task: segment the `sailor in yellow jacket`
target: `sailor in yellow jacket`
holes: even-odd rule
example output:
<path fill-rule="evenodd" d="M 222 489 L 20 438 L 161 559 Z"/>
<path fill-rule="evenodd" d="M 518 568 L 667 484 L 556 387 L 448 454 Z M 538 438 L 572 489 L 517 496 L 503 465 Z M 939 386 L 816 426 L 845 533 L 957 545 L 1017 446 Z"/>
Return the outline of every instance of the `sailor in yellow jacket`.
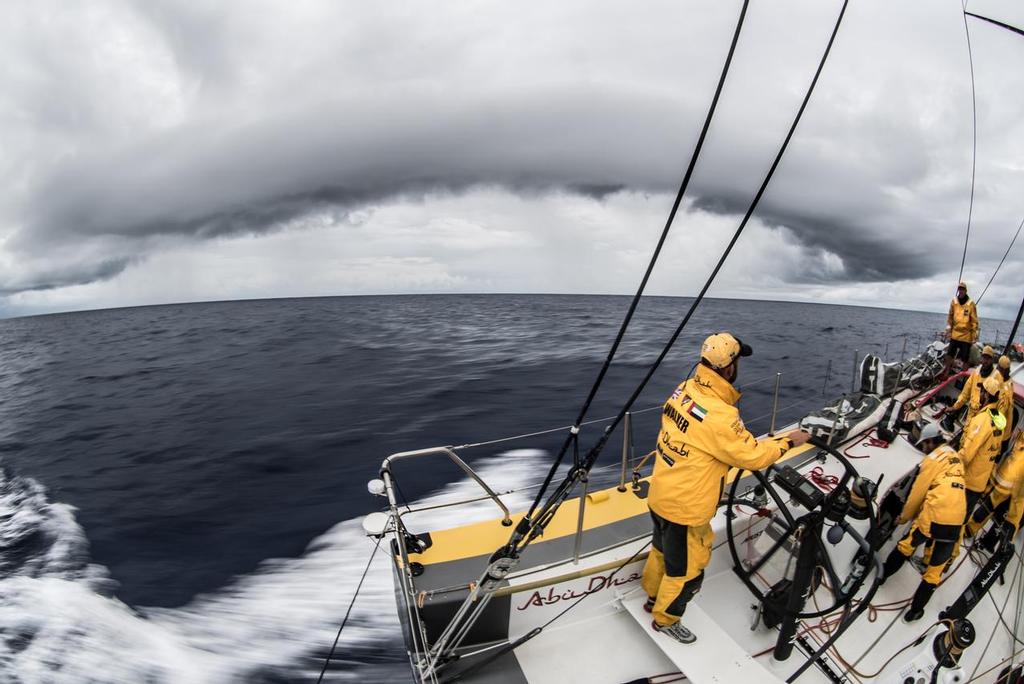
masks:
<path fill-rule="evenodd" d="M 922 618 L 924 608 L 941 579 L 942 572 L 959 542 L 961 528 L 967 509 L 963 464 L 957 452 L 946 443 L 937 423 L 929 423 L 922 429 L 917 444 L 926 454 L 899 518 L 900 524 L 913 520 L 910 530 L 889 555 L 884 565 L 883 581 L 895 574 L 914 553 L 915 549 L 922 544 L 926 544 L 925 552 L 926 568 L 904 619 L 909 622 Z"/>
<path fill-rule="evenodd" d="M 991 476 L 990 486 L 984 497 L 973 513 L 968 524 L 968 533 L 975 536 L 993 514 L 997 520 L 1005 514 L 1011 505 L 1011 495 L 1018 482 L 1024 480 L 1024 433 L 1019 433 L 1010 452 L 994 470 Z M 991 546 L 995 538 L 988 538 L 982 546 Z"/>
<path fill-rule="evenodd" d="M 741 395 L 733 385 L 738 373 L 739 358 L 751 355 L 752 349 L 728 333 L 718 333 L 707 338 L 702 345 L 701 358 L 693 377 L 681 383 L 664 404 L 648 501 L 653 521 L 652 547 L 643 572 L 642 585 L 649 598 L 644 608 L 653 613 L 653 628 L 683 643 L 691 643 L 697 638 L 679 622 L 688 602 L 699 590 L 710 555 L 714 536 L 710 523 L 717 510 L 730 467 L 759 471 L 776 462 L 786 451 L 807 441 L 808 433 L 798 430 L 781 437 L 758 440 L 745 428 L 736 405 Z"/>
<path fill-rule="evenodd" d="M 1010 503 L 1007 511 L 1004 517 L 1005 521 L 1012 526 L 1011 536 L 1015 536 L 1021 529 L 1022 518 L 1024 518 L 1024 477 L 1017 479 L 1011 492 L 1010 497 Z"/>
<path fill-rule="evenodd" d="M 997 365 L 997 371 L 1002 375 L 1003 385 L 997 403 L 998 409 L 1008 422 L 1008 427 L 1003 432 L 1003 446 L 1005 451 L 1006 443 L 1012 435 L 1014 427 L 1014 384 L 1010 376 L 1010 360 L 1008 356 L 1003 355 L 999 357 Z"/>
<path fill-rule="evenodd" d="M 983 547 L 990 551 L 995 551 L 1000 541 L 1004 537 L 1011 540 L 1017 535 L 1021 528 L 1022 520 L 1024 516 L 1024 476 L 1019 476 L 1010 488 L 1008 497 L 993 516 L 995 522 L 990 530 L 982 540 Z"/>
<path fill-rule="evenodd" d="M 996 461 L 1001 451 L 1003 433 L 1007 427 L 1007 420 L 999 411 L 997 405 L 998 397 L 1003 385 L 1002 376 L 994 372 L 983 380 L 979 398 L 980 410 L 965 427 L 959 454 L 965 469 L 965 482 L 967 493 L 967 514 L 969 515 L 986 490 Z M 965 515 L 964 523 L 968 522 Z"/>
<path fill-rule="evenodd" d="M 962 407 L 967 406 L 967 412 L 963 422 L 964 427 L 968 425 L 981 407 L 980 399 L 982 384 L 986 378 L 997 372 L 993 364 L 994 351 L 991 346 L 986 345 L 983 349 L 981 356 L 981 362 L 978 368 L 971 372 L 965 381 L 962 389 L 957 399 L 952 406 L 943 409 L 942 414 L 959 411 Z"/>
<path fill-rule="evenodd" d="M 945 369 L 948 374 L 955 359 L 959 359 L 965 364 L 969 363 L 970 349 L 978 337 L 979 329 L 979 322 L 975 303 L 968 297 L 966 282 L 959 282 L 957 293 L 950 305 L 947 321 L 947 329 L 949 336 L 949 344 L 945 361 Z"/>

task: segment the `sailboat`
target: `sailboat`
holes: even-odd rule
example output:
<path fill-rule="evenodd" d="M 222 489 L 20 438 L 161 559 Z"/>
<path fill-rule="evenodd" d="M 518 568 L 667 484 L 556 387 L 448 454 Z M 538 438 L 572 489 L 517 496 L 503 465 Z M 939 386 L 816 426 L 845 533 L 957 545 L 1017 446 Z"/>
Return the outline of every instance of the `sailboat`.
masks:
<path fill-rule="evenodd" d="M 637 306 L 691 177 L 729 69 L 748 6 L 744 2 L 712 103 L 665 229 L 607 358 L 549 470 L 525 510 L 514 511 L 460 454 L 464 447 L 440 446 L 393 454 L 385 458 L 368 491 L 382 498 L 381 509 L 365 517 L 364 530 L 391 559 L 397 609 L 413 678 L 418 682 L 614 683 L 723 682 L 1020 682 L 1024 635 L 1021 623 L 1024 571 L 1019 541 L 1004 533 L 992 545 L 971 539 L 949 565 L 923 619 L 910 623 L 901 618 L 919 578 L 908 571 L 882 582 L 882 559 L 906 531 L 897 517 L 924 456 L 915 445 L 923 429 L 941 422 L 965 375 L 944 373 L 945 344 L 936 340 L 915 356 L 888 364 L 871 355 L 858 363 L 854 391 L 778 430 L 808 429 L 814 437 L 764 472 L 731 471 L 712 525 L 716 541 L 701 591 L 687 607 L 686 624 L 700 636 L 695 644 L 681 644 L 652 629 L 639 579 L 652 542 L 648 498 L 652 453 L 634 457 L 631 412 L 638 397 L 701 302 L 760 201 L 810 99 L 846 11 L 845 1 L 814 77 L 781 148 L 726 250 L 660 355 L 594 445 L 581 446 L 580 429 Z M 419 459 L 443 459 L 455 464 L 479 491 L 450 506 L 492 503 L 496 513 L 492 519 L 439 529 L 416 529 L 399 497 L 403 464 Z M 591 491 L 588 475 L 618 429 L 623 436 L 619 485 Z M 1024 385 L 1014 382 L 1015 435 L 1024 411 Z M 777 389 L 770 432 L 776 432 Z M 654 434 L 638 436 L 641 443 L 655 444 Z M 1010 368 L 1014 378 L 1024 364 Z"/>

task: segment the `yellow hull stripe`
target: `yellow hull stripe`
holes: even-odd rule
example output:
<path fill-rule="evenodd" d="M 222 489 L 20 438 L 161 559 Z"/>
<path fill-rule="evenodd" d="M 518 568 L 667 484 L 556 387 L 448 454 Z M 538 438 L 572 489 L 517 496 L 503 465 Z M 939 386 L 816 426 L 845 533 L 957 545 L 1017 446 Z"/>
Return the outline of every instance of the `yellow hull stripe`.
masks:
<path fill-rule="evenodd" d="M 410 559 L 428 565 L 488 555 L 507 542 L 513 528 L 501 526 L 501 518 L 494 519 L 443 530 L 431 531 L 432 546 L 422 553 L 411 555 Z M 590 493 L 584 514 L 583 530 L 591 530 L 639 515 L 645 515 L 649 510 L 645 499 L 638 498 L 627 484 L 627 491 L 621 492 L 615 487 Z M 579 510 L 579 497 L 566 501 L 558 510 L 541 537 L 535 543 L 549 541 L 576 534 Z M 788 451 L 780 461 L 787 460 L 812 448 L 808 443 Z M 725 482 L 729 485 L 739 472 L 735 469 L 730 469 Z M 518 522 L 524 513 L 518 512 L 511 515 L 513 521 Z"/>

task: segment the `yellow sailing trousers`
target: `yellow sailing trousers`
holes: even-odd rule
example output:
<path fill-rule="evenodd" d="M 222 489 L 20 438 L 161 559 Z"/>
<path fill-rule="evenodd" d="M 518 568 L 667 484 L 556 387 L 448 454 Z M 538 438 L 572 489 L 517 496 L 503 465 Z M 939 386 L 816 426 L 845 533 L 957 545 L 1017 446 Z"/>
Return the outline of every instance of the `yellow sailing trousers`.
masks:
<path fill-rule="evenodd" d="M 703 580 L 703 572 L 710 560 L 714 534 L 709 523 L 693 526 L 681 525 L 662 518 L 651 511 L 653 521 L 652 546 L 643 570 L 642 585 L 648 596 L 656 599 L 652 613 L 655 622 L 661 626 L 670 625 L 678 621 L 683 614 L 687 604 L 699 590 Z"/>
<path fill-rule="evenodd" d="M 912 556 L 917 546 L 927 542 L 924 553 L 926 568 L 922 575 L 922 579 L 929 584 L 934 585 L 939 584 L 943 570 L 954 554 L 954 550 L 959 544 L 957 537 L 956 526 L 946 526 L 932 523 L 933 533 L 941 529 L 944 539 L 929 538 L 918 528 L 915 521 L 907 535 L 897 544 L 898 551 L 908 558 Z"/>
<path fill-rule="evenodd" d="M 972 536 L 977 535 L 979 531 L 991 517 L 993 513 L 998 510 L 1005 514 L 1005 510 L 1009 504 L 1001 507 L 1009 498 L 1009 494 L 1002 491 L 996 488 L 992 488 L 987 495 L 975 509 L 967 524 L 968 530 Z"/>

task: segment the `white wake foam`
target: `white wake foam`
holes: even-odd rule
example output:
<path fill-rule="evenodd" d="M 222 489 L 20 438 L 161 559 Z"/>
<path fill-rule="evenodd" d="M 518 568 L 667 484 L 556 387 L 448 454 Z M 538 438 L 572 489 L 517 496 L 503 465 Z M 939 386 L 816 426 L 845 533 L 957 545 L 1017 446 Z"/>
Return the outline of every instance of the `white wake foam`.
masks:
<path fill-rule="evenodd" d="M 145 682 L 190 683 L 251 681 L 261 673 L 274 672 L 280 679 L 300 678 L 300 672 L 318 671 L 320 657 L 329 647 L 374 545 L 361 530 L 361 518 L 341 522 L 313 541 L 300 558 L 265 561 L 256 571 L 179 609 L 134 609 L 107 595 L 104 569 L 87 564 L 87 541 L 69 506 L 47 503 L 43 489 L 30 480 L 17 478 L 17 495 L 5 497 L 0 490 L 0 540 L 26 538 L 45 530 L 40 557 L 25 561 L 20 570 L 0 581 L 0 682 Z M 369 648 L 384 662 L 402 662 L 404 651 L 397 621 L 389 562 L 383 548 L 377 555 L 338 647 L 340 661 Z M 516 450 L 477 462 L 479 474 L 498 491 L 521 488 L 541 477 L 543 451 Z M 465 506 L 427 511 L 409 516 L 410 528 L 437 529 L 495 516 L 497 508 L 488 500 Z M 466 478 L 420 500 L 415 506 L 431 506 L 479 495 L 479 487 Z M 502 497 L 514 511 L 528 503 L 525 492 Z M 364 675 L 351 670 L 331 673 L 331 681 Z"/>

